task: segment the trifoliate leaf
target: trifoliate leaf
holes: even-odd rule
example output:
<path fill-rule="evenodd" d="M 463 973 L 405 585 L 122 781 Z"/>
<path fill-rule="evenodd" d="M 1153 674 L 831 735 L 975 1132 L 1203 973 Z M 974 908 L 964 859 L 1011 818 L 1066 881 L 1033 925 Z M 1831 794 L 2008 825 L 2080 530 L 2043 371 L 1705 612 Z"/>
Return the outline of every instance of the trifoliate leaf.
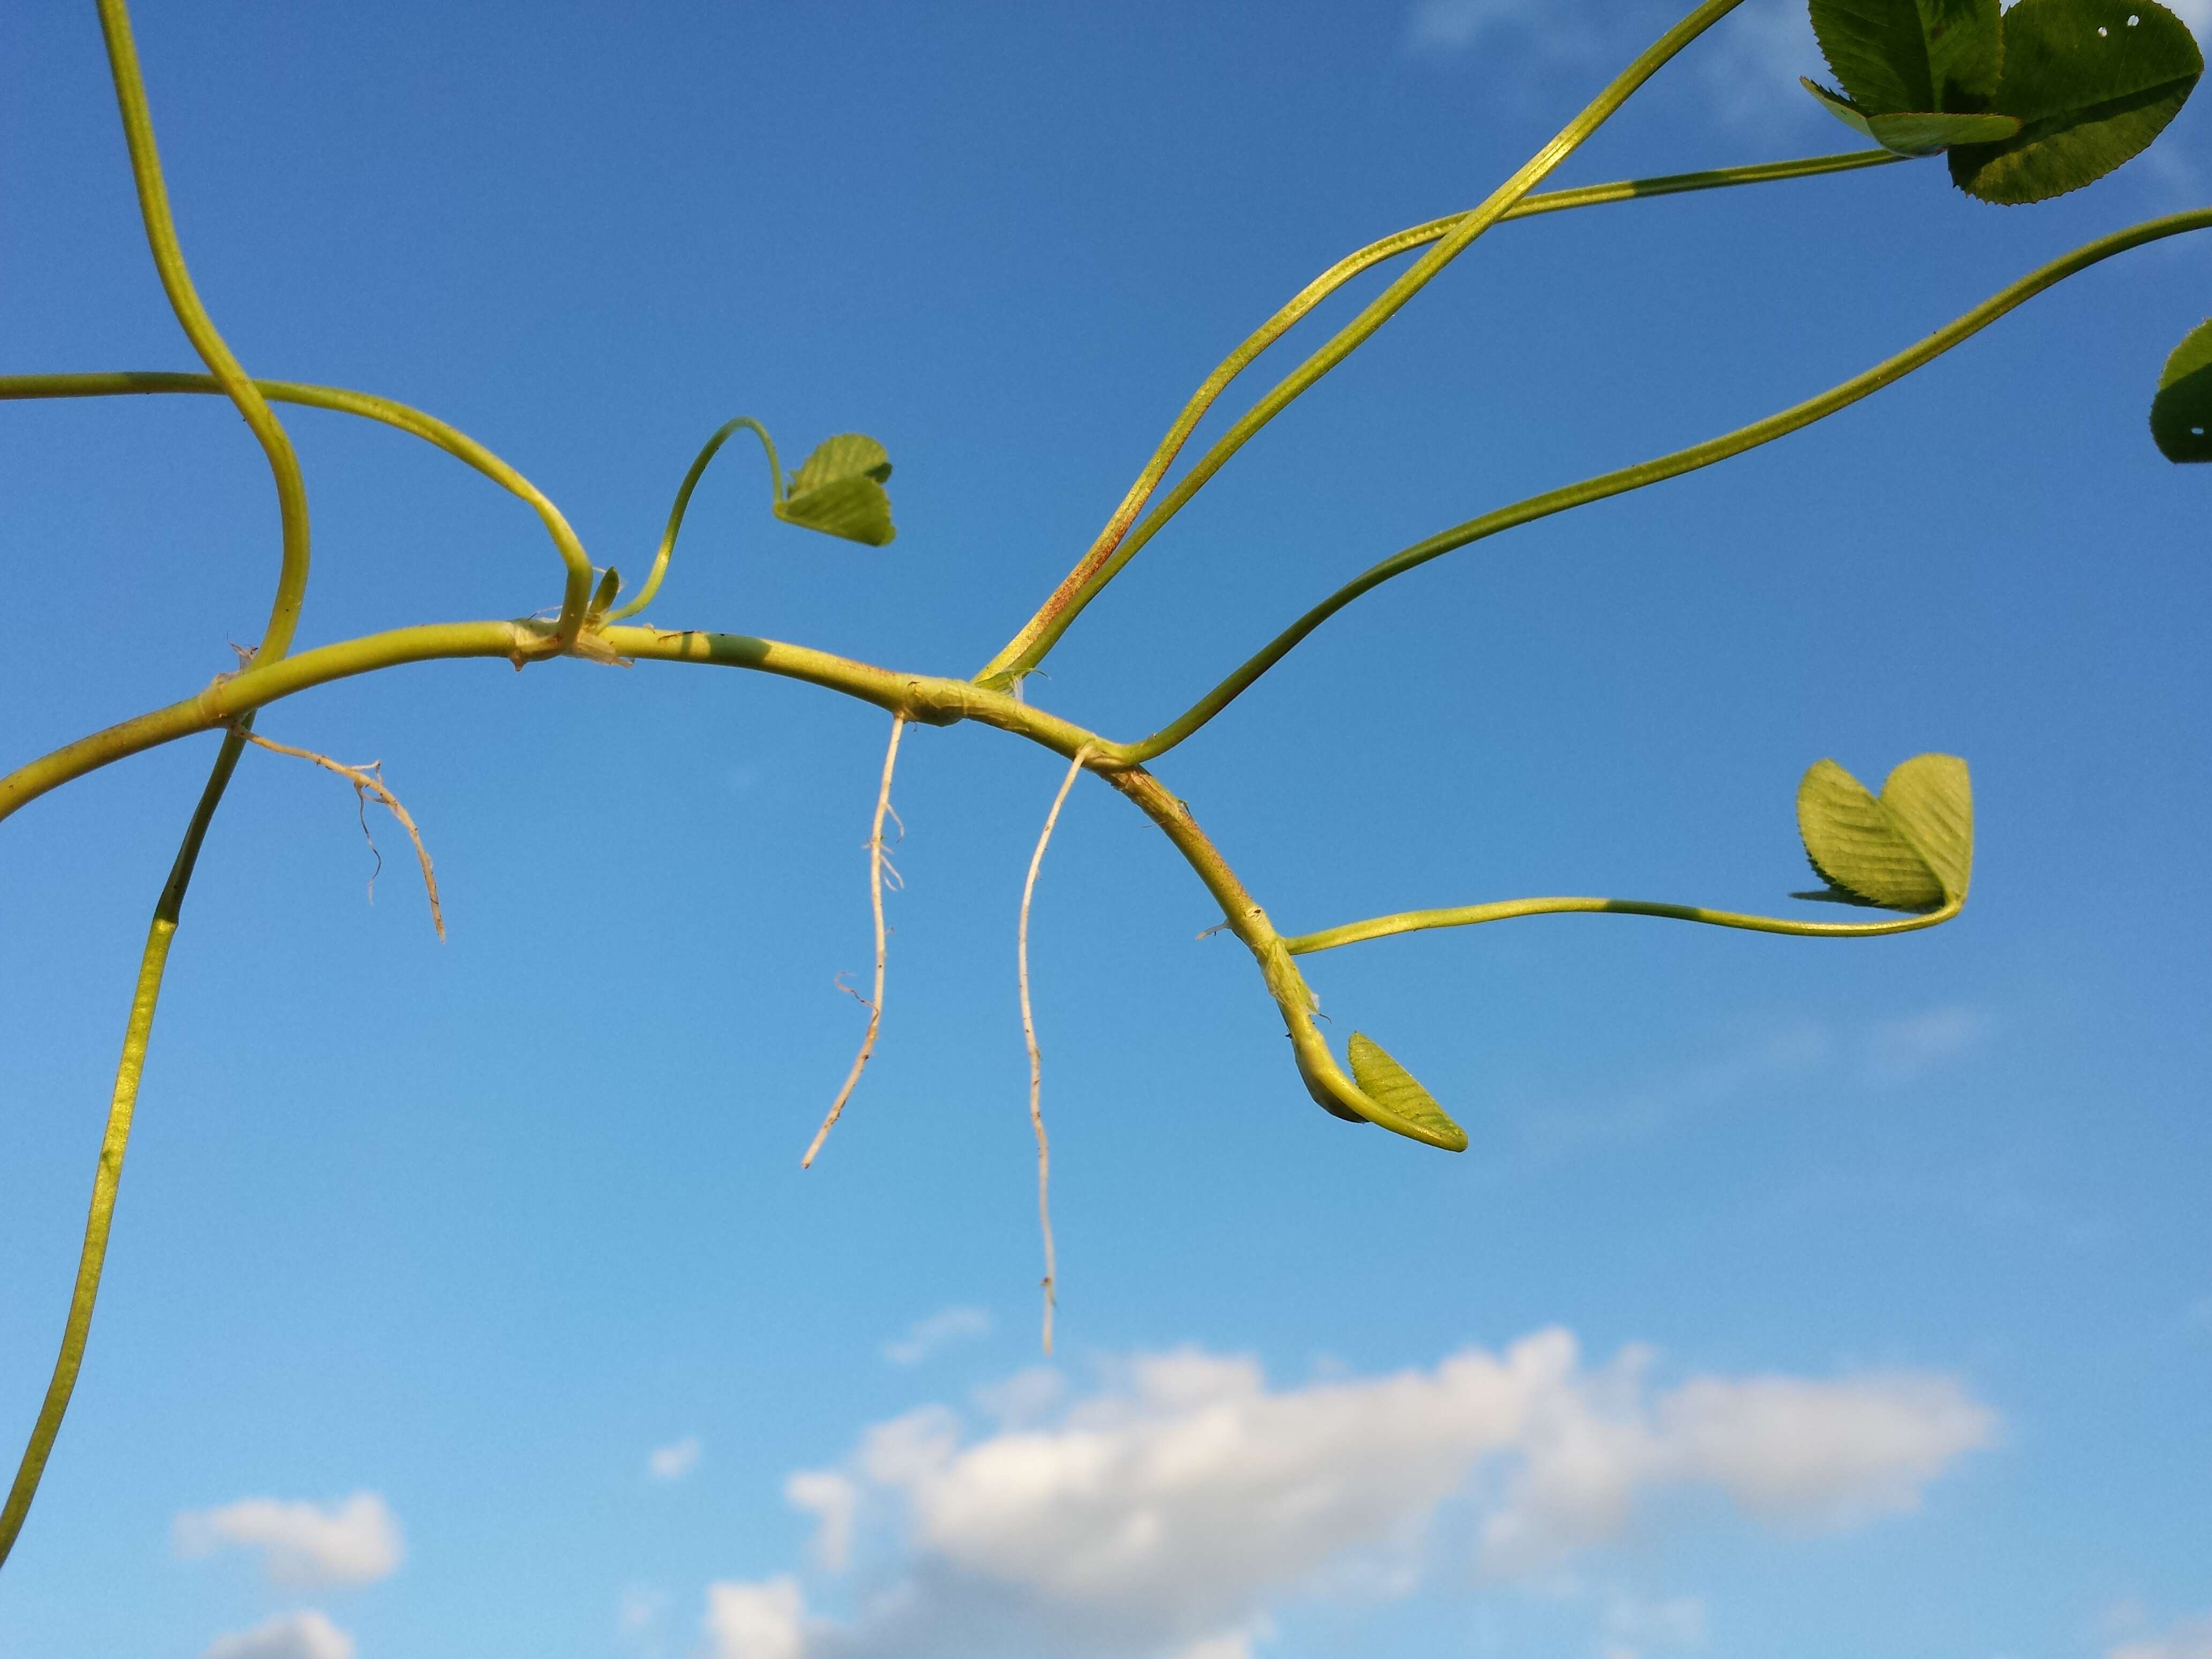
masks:
<path fill-rule="evenodd" d="M 2155 0 L 2021 0 L 2003 16 L 2003 73 L 1988 108 L 2021 119 L 2021 132 L 2000 143 L 1954 149 L 1949 159 L 1953 179 L 1960 188 L 1985 201 L 2008 205 L 2044 200 L 2086 185 L 2119 167 L 2148 145 L 2181 108 L 2203 71 L 2203 56 L 2185 23 Z"/>
<path fill-rule="evenodd" d="M 1450 1118 L 1421 1085 L 1376 1042 L 1355 1031 L 1348 1044 L 1352 1073 L 1361 1091 L 1389 1114 L 1425 1132 L 1424 1137 L 1454 1151 L 1463 1151 L 1468 1143 L 1464 1130 Z M 1396 1126 L 1384 1120 L 1381 1127 L 1395 1129 Z"/>
<path fill-rule="evenodd" d="M 1834 890 L 1823 896 L 1900 911 L 1925 912 L 1963 902 L 1970 884 L 1972 852 L 1972 791 L 1966 763 L 1954 757 L 1929 753 L 1906 761 L 1892 772 L 1878 800 L 1833 760 L 1821 760 L 1807 771 L 1797 794 L 1797 817 L 1805 849 L 1816 871 Z"/>
<path fill-rule="evenodd" d="M 1864 115 L 1977 112 L 1998 85 L 2002 46 L 1999 0 L 1811 0 L 1810 16 L 1820 46 L 1852 104 Z"/>
<path fill-rule="evenodd" d="M 883 486 L 893 470 L 883 446 L 873 439 L 856 433 L 829 438 L 809 456 L 793 479 L 789 493 L 774 507 L 776 515 L 788 523 L 877 547 L 887 544 L 895 538 L 889 497 Z"/>
<path fill-rule="evenodd" d="M 2019 131 L 2021 124 L 2016 118 L 1992 114 L 1905 112 L 1885 114 L 1869 114 L 1848 100 L 1807 78 L 1801 82 L 1826 109 L 1844 124 L 1896 154 L 1923 157 L 1938 154 L 1955 145 L 1998 141 Z"/>
<path fill-rule="evenodd" d="M 2153 435 L 2162 453 L 2173 462 L 2212 462 L 2212 319 L 2190 332 L 2167 361 L 2150 414 Z"/>

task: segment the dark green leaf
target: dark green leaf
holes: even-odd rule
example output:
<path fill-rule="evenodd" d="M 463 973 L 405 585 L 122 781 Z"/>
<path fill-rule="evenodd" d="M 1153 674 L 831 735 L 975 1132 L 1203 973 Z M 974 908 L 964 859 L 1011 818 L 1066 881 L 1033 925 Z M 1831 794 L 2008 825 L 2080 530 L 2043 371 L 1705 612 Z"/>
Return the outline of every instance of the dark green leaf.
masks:
<path fill-rule="evenodd" d="M 2172 462 L 2212 462 L 2212 319 L 2190 332 L 2167 361 L 2151 410 L 2153 436 L 2162 452 Z"/>
<path fill-rule="evenodd" d="M 1829 112 L 1847 125 L 1897 154 L 1916 156 L 1933 155 L 1958 144 L 1999 140 L 2018 131 L 2021 125 L 2015 118 L 1987 114 L 1915 113 L 1869 114 L 1846 99 L 1806 79 L 1802 82 Z"/>
<path fill-rule="evenodd" d="M 1417 1080 L 1376 1042 L 1355 1031 L 1348 1045 L 1352 1071 L 1360 1090 L 1387 1113 L 1419 1128 L 1450 1150 L 1463 1151 L 1468 1144 L 1466 1134 Z M 1385 1119 L 1381 1127 L 1395 1127 Z"/>
<path fill-rule="evenodd" d="M 1918 112 L 1971 112 L 1979 110 L 1998 84 L 2002 47 L 1999 0 L 1810 0 L 1811 21 L 1825 55 L 1854 106 L 1869 116 Z"/>
<path fill-rule="evenodd" d="M 2022 130 L 2007 141 L 1954 149 L 1949 161 L 1954 183 L 1981 199 L 2006 205 L 2037 202 L 2084 186 L 2118 167 L 2148 146 L 2182 107 L 2203 70 L 2203 58 L 2185 24 L 2155 0 L 2022 0 L 2004 15 L 2004 70 L 1990 108 L 2021 118 Z"/>
<path fill-rule="evenodd" d="M 883 486 L 893 470 L 881 443 L 863 434 L 849 434 L 831 437 L 817 447 L 798 470 L 787 495 L 774 507 L 777 516 L 797 526 L 872 545 L 886 545 L 895 538 L 889 498 Z"/>
<path fill-rule="evenodd" d="M 1971 783 L 1966 763 L 1954 757 L 1929 754 L 1907 760 L 1891 774 L 1878 800 L 1832 759 L 1817 763 L 1807 772 L 1798 792 L 1797 813 L 1802 842 L 1815 870 L 1835 890 L 1823 897 L 1908 912 L 1926 912 L 1965 901 L 1972 873 L 1972 822 Z"/>

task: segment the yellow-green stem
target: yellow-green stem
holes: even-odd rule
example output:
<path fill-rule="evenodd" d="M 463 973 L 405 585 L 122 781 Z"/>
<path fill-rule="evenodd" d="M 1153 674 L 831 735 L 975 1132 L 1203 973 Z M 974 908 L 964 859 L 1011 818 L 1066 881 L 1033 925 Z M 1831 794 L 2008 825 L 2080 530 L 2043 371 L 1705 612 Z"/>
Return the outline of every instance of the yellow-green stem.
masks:
<path fill-rule="evenodd" d="M 594 570 L 587 553 L 558 508 L 529 480 L 501 457 L 457 428 L 422 411 L 389 398 L 343 388 L 257 379 L 251 386 L 265 399 L 344 414 L 387 425 L 421 439 L 459 459 L 530 505 L 541 520 L 566 568 L 568 592 L 589 588 Z M 211 376 L 164 372 L 125 371 L 116 372 L 0 376 L 0 400 L 138 395 L 224 393 L 225 385 Z"/>
<path fill-rule="evenodd" d="M 1502 219 L 1667 63 L 1743 0 L 1706 0 L 1634 61 L 1566 126 L 1477 208 L 1458 217 L 1426 253 L 1301 366 L 1264 396 L 1212 446 L 1163 502 L 1126 535 L 1104 537 L 1021 631 L 976 678 L 994 686 L 1012 682 L 1039 663 L 1079 613 L 1163 526 L 1192 498 L 1249 439 L 1367 340 L 1474 241 Z"/>
<path fill-rule="evenodd" d="M 264 453 L 278 496 L 282 536 L 280 573 L 270 617 L 257 653 L 273 661 L 288 653 L 298 622 L 309 570 L 309 517 L 304 484 L 289 436 L 220 335 L 198 295 L 175 233 L 128 13 L 125 0 L 96 0 L 145 232 L 160 279 L 177 319 L 202 361 L 237 408 Z"/>
<path fill-rule="evenodd" d="M 1285 948 L 1293 955 L 1305 955 L 1378 939 L 1425 930 L 1468 926 L 1536 915 L 1579 914 L 1626 915 L 1686 921 L 1751 931 L 1814 938 L 1866 938 L 1907 933 L 1941 925 L 1959 915 L 1963 903 L 1948 905 L 1933 912 L 1867 923 L 1821 923 L 1644 901 L 1569 896 L 1531 898 L 1463 907 L 1412 911 L 1365 920 L 1285 939 Z"/>
<path fill-rule="evenodd" d="M 1932 361 L 2048 289 L 2106 258 L 2167 237 L 2212 227 L 2212 209 L 2194 210 L 2144 222 L 2089 243 L 2031 273 L 1918 343 L 1829 391 L 1735 431 L 1657 459 L 1539 495 L 1440 532 L 1374 566 L 1309 611 L 1178 718 L 1146 739 L 1117 750 L 1117 758 L 1141 763 L 1164 753 L 1199 730 L 1332 616 L 1382 584 L 1447 553 L 1511 528 L 1703 469 L 1787 435 L 1874 394 Z"/>
<path fill-rule="evenodd" d="M 144 945 L 97 1165 L 81 1255 L 55 1368 L 3 1507 L 0 1505 L 0 1564 L 4 1564 L 23 1525 L 62 1425 L 82 1361 L 105 1262 L 119 1180 L 127 1149 L 151 1029 L 172 941 L 204 838 L 247 739 L 242 731 L 228 732 L 157 902 Z"/>

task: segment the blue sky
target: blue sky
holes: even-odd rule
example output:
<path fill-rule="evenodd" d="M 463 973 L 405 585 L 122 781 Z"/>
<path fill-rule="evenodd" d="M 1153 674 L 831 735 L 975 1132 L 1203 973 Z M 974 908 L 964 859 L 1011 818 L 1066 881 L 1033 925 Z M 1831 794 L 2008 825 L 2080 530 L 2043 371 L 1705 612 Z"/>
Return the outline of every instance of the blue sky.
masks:
<path fill-rule="evenodd" d="M 1382 1040 L 1469 1128 L 1459 1158 L 1328 1120 L 1304 1098 L 1251 966 L 1160 837 L 1102 785 L 1078 785 L 1043 868 L 1033 940 L 1062 1283 L 1058 1357 L 1038 1354 L 1033 1170 L 1014 974 L 1015 907 L 1060 763 L 987 730 L 910 732 L 894 797 L 905 825 L 882 1047 L 821 1162 L 797 1169 L 864 1018 L 834 981 L 868 967 L 865 838 L 886 720 L 805 686 L 678 668 L 441 664 L 322 689 L 265 714 L 270 737 L 385 767 L 437 857 L 452 940 L 436 944 L 395 831 L 373 898 L 350 790 L 296 762 L 249 756 L 208 848 L 173 961 L 88 1366 L 44 1492 L 0 1583 L 0 1656 L 210 1659 L 872 1659 L 889 1654 L 1231 1659 L 1388 1655 L 2199 1659 L 2212 1650 L 2212 1163 L 2207 476 L 2160 460 L 2143 422 L 2163 355 L 2212 307 L 2212 245 L 2199 237 L 2100 266 L 1872 402 L 1739 463 L 1486 543 L 1363 601 L 1160 769 L 1286 930 L 1413 906 L 1577 891 L 1773 910 L 1804 882 L 1790 793 L 1822 755 L 1873 781 L 1916 751 L 1970 758 L 1981 828 L 1973 903 L 1936 933 L 1838 945 L 1575 917 L 1377 943 L 1312 963 L 1332 1031 Z M 1480 198 L 1670 17 L 1647 3 L 422 6 L 148 8 L 137 26 L 182 237 L 204 297 L 253 372 L 380 390 L 453 420 L 544 486 L 600 561 L 641 569 L 690 455 L 730 415 L 760 416 L 790 453 L 854 428 L 890 446 L 900 539 L 878 553 L 774 524 L 750 453 L 716 464 L 654 615 L 945 673 L 980 665 L 1072 564 L 1189 390 L 1246 331 L 1342 252 Z M 2032 210 L 1970 203 L 1934 163 L 1504 227 L 1236 461 L 1070 634 L 1032 697 L 1116 736 L 1148 731 L 1349 573 L 1485 507 L 1732 428 L 1857 372 L 2081 240 L 2207 199 L 2212 116 L 2199 99 L 2154 151 L 2091 191 Z M 23 617 L 0 680 L 18 760 L 204 684 L 264 618 L 276 539 L 261 460 L 221 405 L 184 400 L 0 408 L 0 543 Z M 0 1424 L 27 1430 L 46 1381 L 144 920 L 213 748 L 201 738 L 108 769 L 0 828 Z M 0 13 L 0 310 L 11 370 L 192 367 L 145 258 L 90 8 Z M 292 411 L 318 534 L 303 641 L 550 605 L 559 571 L 520 506 L 398 434 Z M 1791 9 L 1753 0 L 1568 163 L 1562 183 L 1824 152 L 1850 141 L 1793 85 L 1819 58 Z"/>

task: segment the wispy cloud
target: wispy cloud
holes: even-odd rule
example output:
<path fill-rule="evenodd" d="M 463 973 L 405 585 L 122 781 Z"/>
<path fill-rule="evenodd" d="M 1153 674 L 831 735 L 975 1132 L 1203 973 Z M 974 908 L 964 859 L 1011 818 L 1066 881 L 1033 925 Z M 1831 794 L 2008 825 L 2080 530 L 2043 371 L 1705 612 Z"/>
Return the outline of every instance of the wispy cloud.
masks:
<path fill-rule="evenodd" d="M 309 1609 L 279 1614 L 251 1629 L 221 1636 L 205 1650 L 203 1659 L 354 1659 L 356 1646 L 352 1638 L 319 1611 Z"/>
<path fill-rule="evenodd" d="M 704 1625 L 714 1659 L 928 1659 L 985 1651 L 1048 1651 L 1096 1659 L 1243 1659 L 1279 1603 L 1353 1581 L 1401 1595 L 1457 1559 L 1493 1581 L 1551 1575 L 1579 1553 L 1622 1536 L 1652 1496 L 1682 1486 L 1716 1489 L 1752 1521 L 1800 1528 L 1854 1526 L 1917 1504 L 1926 1485 L 1996 1434 L 1996 1417 L 1954 1377 L 1889 1371 L 1831 1378 L 1704 1376 L 1656 1388 L 1649 1352 L 1632 1349 L 1602 1368 L 1585 1367 L 1571 1334 L 1551 1329 L 1497 1353 L 1470 1348 L 1429 1369 L 1273 1389 L 1253 1361 L 1193 1350 L 1131 1358 L 1042 1424 L 975 1430 L 947 1407 L 927 1407 L 874 1426 L 843 1467 L 794 1476 L 787 1492 L 838 1535 L 817 1549 L 820 1560 L 849 1562 L 856 1515 L 871 1531 L 870 1577 L 890 1583 L 848 1621 L 816 1616 L 796 1575 L 713 1585 Z M 1607 1625 L 1616 1648 L 1689 1644 L 1703 1627 L 1702 1606 L 1686 1601 L 1615 1606 Z"/>
<path fill-rule="evenodd" d="M 991 1316 L 984 1310 L 970 1307 L 949 1307 L 917 1322 L 903 1336 L 885 1345 L 884 1355 L 893 1364 L 908 1367 L 918 1364 L 952 1341 L 988 1334 L 992 1327 Z"/>
<path fill-rule="evenodd" d="M 2107 1659 L 2212 1659 L 2212 1615 L 2183 1621 L 2161 1632 L 2119 1644 L 2108 1650 Z"/>
<path fill-rule="evenodd" d="M 1406 20 L 1406 48 L 1414 55 L 1440 60 L 1491 55 L 1565 64 L 1624 64 L 1676 16 L 1665 8 L 1609 0 L 1415 0 Z M 1725 126 L 1812 126 L 1826 120 L 1796 84 L 1799 76 L 1820 74 L 1823 64 L 1803 0 L 1749 0 L 1693 46 L 1686 62 L 1699 79 L 1712 112 Z"/>
<path fill-rule="evenodd" d="M 1603 50 L 1620 30 L 1619 20 L 1592 0 L 1416 0 L 1407 18 L 1406 38 L 1408 50 L 1421 55 L 1448 58 L 1500 40 L 1518 49 L 1553 58 L 1581 58 Z"/>
<path fill-rule="evenodd" d="M 1892 1083 L 1914 1080 L 1942 1062 L 1962 1056 L 1981 1044 L 1990 1027 L 1990 1020 L 1978 1010 L 1953 1006 L 1878 1024 L 1869 1032 L 1865 1049 L 1867 1071 L 1875 1080 Z"/>
<path fill-rule="evenodd" d="M 696 1469 L 702 1455 L 703 1444 L 697 1436 L 689 1436 L 673 1443 L 652 1449 L 647 1460 L 647 1473 L 653 1480 L 663 1482 L 672 1482 L 682 1480 Z"/>
<path fill-rule="evenodd" d="M 259 1550 L 270 1581 L 289 1585 L 366 1584 L 391 1575 L 404 1558 L 404 1542 L 398 1521 L 380 1494 L 360 1491 L 338 1503 L 326 1506 L 255 1497 L 216 1508 L 179 1514 L 172 1524 L 175 1547 L 186 1557 L 205 1557 L 228 1547 Z"/>

